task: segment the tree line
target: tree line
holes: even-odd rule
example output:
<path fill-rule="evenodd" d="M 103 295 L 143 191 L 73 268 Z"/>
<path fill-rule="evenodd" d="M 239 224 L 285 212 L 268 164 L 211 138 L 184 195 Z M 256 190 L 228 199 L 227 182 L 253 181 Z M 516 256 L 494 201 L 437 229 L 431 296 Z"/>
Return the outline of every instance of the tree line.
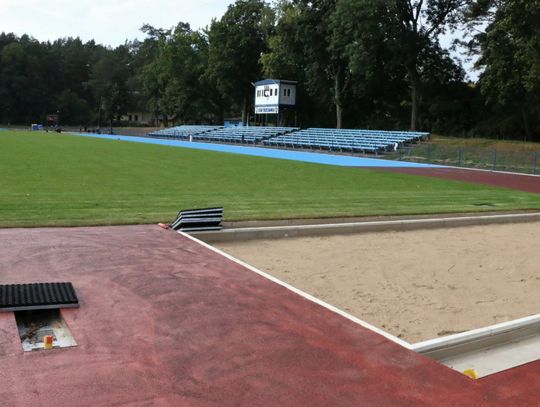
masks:
<path fill-rule="evenodd" d="M 245 123 L 253 113 L 253 82 L 266 77 L 298 81 L 298 125 L 307 126 L 422 130 L 449 135 L 499 137 L 540 140 L 540 0 L 279 0 L 270 4 L 261 0 L 236 0 L 220 19 L 214 19 L 205 29 L 195 30 L 182 21 L 172 28 L 142 27 L 145 39 L 131 41 L 114 48 L 74 38 L 65 38 L 50 42 L 40 42 L 28 35 L 0 34 L 0 122 L 25 124 L 43 121 L 46 114 L 59 113 L 63 124 L 90 125 L 112 123 L 128 112 L 145 111 L 166 125 L 188 123 L 221 123 L 225 117 L 241 116 Z M 466 80 L 464 68 L 440 42 L 441 35 L 455 32 L 456 44 L 477 60 L 480 77 L 475 83 Z"/>

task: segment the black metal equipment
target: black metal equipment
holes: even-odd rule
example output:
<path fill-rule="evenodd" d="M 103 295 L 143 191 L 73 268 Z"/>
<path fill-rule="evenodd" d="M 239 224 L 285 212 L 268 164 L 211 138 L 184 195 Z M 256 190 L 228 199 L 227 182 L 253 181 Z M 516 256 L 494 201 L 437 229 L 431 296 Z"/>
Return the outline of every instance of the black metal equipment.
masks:
<path fill-rule="evenodd" d="M 177 217 L 169 226 L 170 229 L 184 231 L 184 232 L 197 231 L 207 231 L 220 230 L 222 229 L 223 207 L 214 207 L 216 208 L 193 209 L 180 211 Z"/>
<path fill-rule="evenodd" d="M 73 286 L 71 282 L 63 282 L 59 283 L 46 283 L 16 284 L 0 285 L 0 312 L 5 311 L 35 310 L 40 309 L 47 309 L 70 308 L 79 307 L 79 302 Z"/>

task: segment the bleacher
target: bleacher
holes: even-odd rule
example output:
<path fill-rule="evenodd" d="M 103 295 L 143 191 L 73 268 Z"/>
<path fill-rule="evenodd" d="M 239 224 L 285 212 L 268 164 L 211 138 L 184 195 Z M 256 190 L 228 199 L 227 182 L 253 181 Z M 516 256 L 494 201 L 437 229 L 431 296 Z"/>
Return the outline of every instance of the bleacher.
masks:
<path fill-rule="evenodd" d="M 186 140 L 190 138 L 190 136 L 194 138 L 199 135 L 201 135 L 211 131 L 218 130 L 224 127 L 220 126 L 192 125 L 182 125 L 184 126 L 179 126 L 165 129 L 148 133 L 148 137 L 170 138 L 175 139 Z"/>
<path fill-rule="evenodd" d="M 232 127 L 193 125 L 184 125 L 157 131 L 147 134 L 151 137 L 168 138 L 183 140 L 190 140 L 229 143 L 258 144 L 279 148 L 312 149 L 345 152 L 377 153 L 397 149 L 408 143 L 419 141 L 427 137 L 430 133 L 417 132 L 350 129 L 310 128 L 301 130 L 294 127 Z"/>
<path fill-rule="evenodd" d="M 209 141 L 231 143 L 241 143 L 254 144 L 273 137 L 289 133 L 299 128 L 285 127 L 230 127 L 226 128 L 219 126 L 179 126 L 173 128 L 161 130 L 156 132 L 149 133 L 148 136 L 152 137 L 171 138 L 185 140 L 191 138 L 198 141 Z"/>
<path fill-rule="evenodd" d="M 426 137 L 430 133 L 398 131 L 365 130 L 349 129 L 309 128 L 288 134 L 278 136 L 268 140 L 264 140 L 262 143 L 268 146 L 290 148 L 303 148 L 324 150 L 346 152 L 364 152 L 375 153 L 392 150 L 401 147 L 405 144 L 421 140 Z"/>
<path fill-rule="evenodd" d="M 197 139 L 205 141 L 214 141 L 230 143 L 242 143 L 255 144 L 273 137 L 284 135 L 297 130 L 299 128 L 285 127 L 263 127 L 255 126 L 253 127 L 232 127 L 219 129 L 203 134 L 197 135 Z"/>

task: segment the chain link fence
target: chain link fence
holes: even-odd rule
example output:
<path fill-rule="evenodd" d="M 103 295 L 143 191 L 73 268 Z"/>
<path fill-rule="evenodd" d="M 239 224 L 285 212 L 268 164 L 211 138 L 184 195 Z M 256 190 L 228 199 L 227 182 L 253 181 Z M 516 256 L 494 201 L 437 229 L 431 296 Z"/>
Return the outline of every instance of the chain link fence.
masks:
<path fill-rule="evenodd" d="M 447 146 L 435 143 L 423 143 L 418 145 L 406 146 L 391 154 L 385 158 L 404 161 L 461 167 L 524 173 L 531 174 L 540 174 L 540 145 L 537 151 L 529 149 L 507 149 L 503 150 L 499 149 L 474 147 L 463 147 Z"/>

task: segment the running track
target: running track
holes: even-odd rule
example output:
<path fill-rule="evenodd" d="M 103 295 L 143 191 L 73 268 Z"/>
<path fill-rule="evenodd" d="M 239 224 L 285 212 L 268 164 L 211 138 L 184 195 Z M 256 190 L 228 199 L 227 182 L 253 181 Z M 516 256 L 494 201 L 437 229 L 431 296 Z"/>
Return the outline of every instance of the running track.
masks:
<path fill-rule="evenodd" d="M 201 406 L 412 406 L 487 406 L 531 407 L 540 405 L 540 362 L 536 362 L 476 381 L 401 346 L 267 279 L 184 236 L 152 226 L 123 226 L 115 227 L 28 229 L 0 229 L 0 257 L 3 284 L 54 281 L 72 281 L 81 301 L 80 309 L 65 309 L 62 313 L 79 345 L 74 348 L 23 354 L 13 313 L 0 313 L 0 365 L 3 373 L 0 397 L 2 406 L 108 406 L 112 405 Z"/>
<path fill-rule="evenodd" d="M 414 175 L 426 176 L 439 178 L 456 180 L 519 190 L 527 192 L 540 193 L 540 176 L 534 176 L 530 175 L 506 173 L 489 171 L 454 168 L 447 167 L 431 168 L 393 168 L 383 167 L 384 170 Z"/>

